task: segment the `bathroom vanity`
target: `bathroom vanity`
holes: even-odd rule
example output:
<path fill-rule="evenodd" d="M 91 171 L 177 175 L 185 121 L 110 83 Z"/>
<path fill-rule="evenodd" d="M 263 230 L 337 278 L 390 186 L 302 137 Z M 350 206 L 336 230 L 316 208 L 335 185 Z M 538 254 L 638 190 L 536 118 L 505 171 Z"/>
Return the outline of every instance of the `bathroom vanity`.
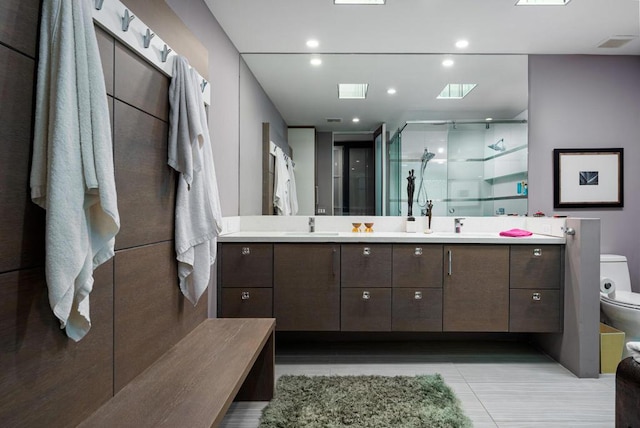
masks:
<path fill-rule="evenodd" d="M 504 238 L 495 233 L 456 234 L 450 233 L 423 234 L 419 233 L 321 233 L 239 232 L 220 236 L 218 256 L 218 316 L 223 317 L 275 317 L 278 331 L 387 332 L 523 332 L 540 333 L 563 332 L 563 278 L 564 238 L 542 235 L 520 238 Z"/>

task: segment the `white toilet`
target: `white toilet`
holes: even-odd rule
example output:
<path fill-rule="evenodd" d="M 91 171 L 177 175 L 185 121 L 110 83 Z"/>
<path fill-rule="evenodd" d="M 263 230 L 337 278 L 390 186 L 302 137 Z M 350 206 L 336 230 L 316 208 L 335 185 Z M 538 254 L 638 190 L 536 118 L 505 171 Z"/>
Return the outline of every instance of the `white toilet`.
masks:
<path fill-rule="evenodd" d="M 628 267 L 626 257 L 618 255 L 602 254 L 600 260 L 600 304 L 603 321 L 607 324 L 617 329 L 625 332 L 625 342 L 634 341 L 640 341 L 640 293 L 632 292 Z M 625 346 L 623 358 L 631 355 Z"/>

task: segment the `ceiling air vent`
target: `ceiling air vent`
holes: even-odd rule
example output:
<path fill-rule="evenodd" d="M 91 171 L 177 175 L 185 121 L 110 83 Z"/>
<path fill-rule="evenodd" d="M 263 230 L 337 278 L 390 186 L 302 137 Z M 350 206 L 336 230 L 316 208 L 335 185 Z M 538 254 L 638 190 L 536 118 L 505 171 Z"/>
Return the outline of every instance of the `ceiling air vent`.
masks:
<path fill-rule="evenodd" d="M 326 118 L 326 121 L 329 123 L 340 123 L 342 122 L 342 118 Z"/>
<path fill-rule="evenodd" d="M 613 36 L 599 44 L 597 48 L 619 48 L 623 46 L 635 38 L 635 36 L 628 36 Z"/>

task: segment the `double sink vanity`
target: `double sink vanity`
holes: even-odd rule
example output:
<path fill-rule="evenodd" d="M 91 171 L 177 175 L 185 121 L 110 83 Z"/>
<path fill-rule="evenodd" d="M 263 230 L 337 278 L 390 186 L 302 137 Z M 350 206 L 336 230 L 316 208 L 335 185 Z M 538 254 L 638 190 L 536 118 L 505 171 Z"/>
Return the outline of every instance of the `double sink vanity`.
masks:
<path fill-rule="evenodd" d="M 218 317 L 275 317 L 278 331 L 371 332 L 490 332 L 544 333 L 563 332 L 563 278 L 565 238 L 561 231 L 564 224 L 557 219 L 509 218 L 469 218 L 461 233 L 453 233 L 453 218 L 435 218 L 433 234 L 403 232 L 403 218 L 374 218 L 376 231 L 372 233 L 344 232 L 350 228 L 349 220 L 332 217 L 317 217 L 318 224 L 314 232 L 305 231 L 307 218 L 261 218 L 247 219 L 241 216 L 218 240 Z M 534 235 L 521 238 L 501 237 L 498 233 L 506 227 L 532 230 Z"/>

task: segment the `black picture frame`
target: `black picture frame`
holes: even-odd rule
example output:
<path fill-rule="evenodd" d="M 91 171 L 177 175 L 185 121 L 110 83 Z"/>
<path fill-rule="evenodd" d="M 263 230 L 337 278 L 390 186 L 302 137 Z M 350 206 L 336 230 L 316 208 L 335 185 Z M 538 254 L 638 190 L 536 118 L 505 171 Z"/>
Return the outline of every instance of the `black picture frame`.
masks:
<path fill-rule="evenodd" d="M 554 149 L 554 208 L 619 208 L 624 206 L 623 156 L 624 148 L 606 148 L 604 149 Z"/>

